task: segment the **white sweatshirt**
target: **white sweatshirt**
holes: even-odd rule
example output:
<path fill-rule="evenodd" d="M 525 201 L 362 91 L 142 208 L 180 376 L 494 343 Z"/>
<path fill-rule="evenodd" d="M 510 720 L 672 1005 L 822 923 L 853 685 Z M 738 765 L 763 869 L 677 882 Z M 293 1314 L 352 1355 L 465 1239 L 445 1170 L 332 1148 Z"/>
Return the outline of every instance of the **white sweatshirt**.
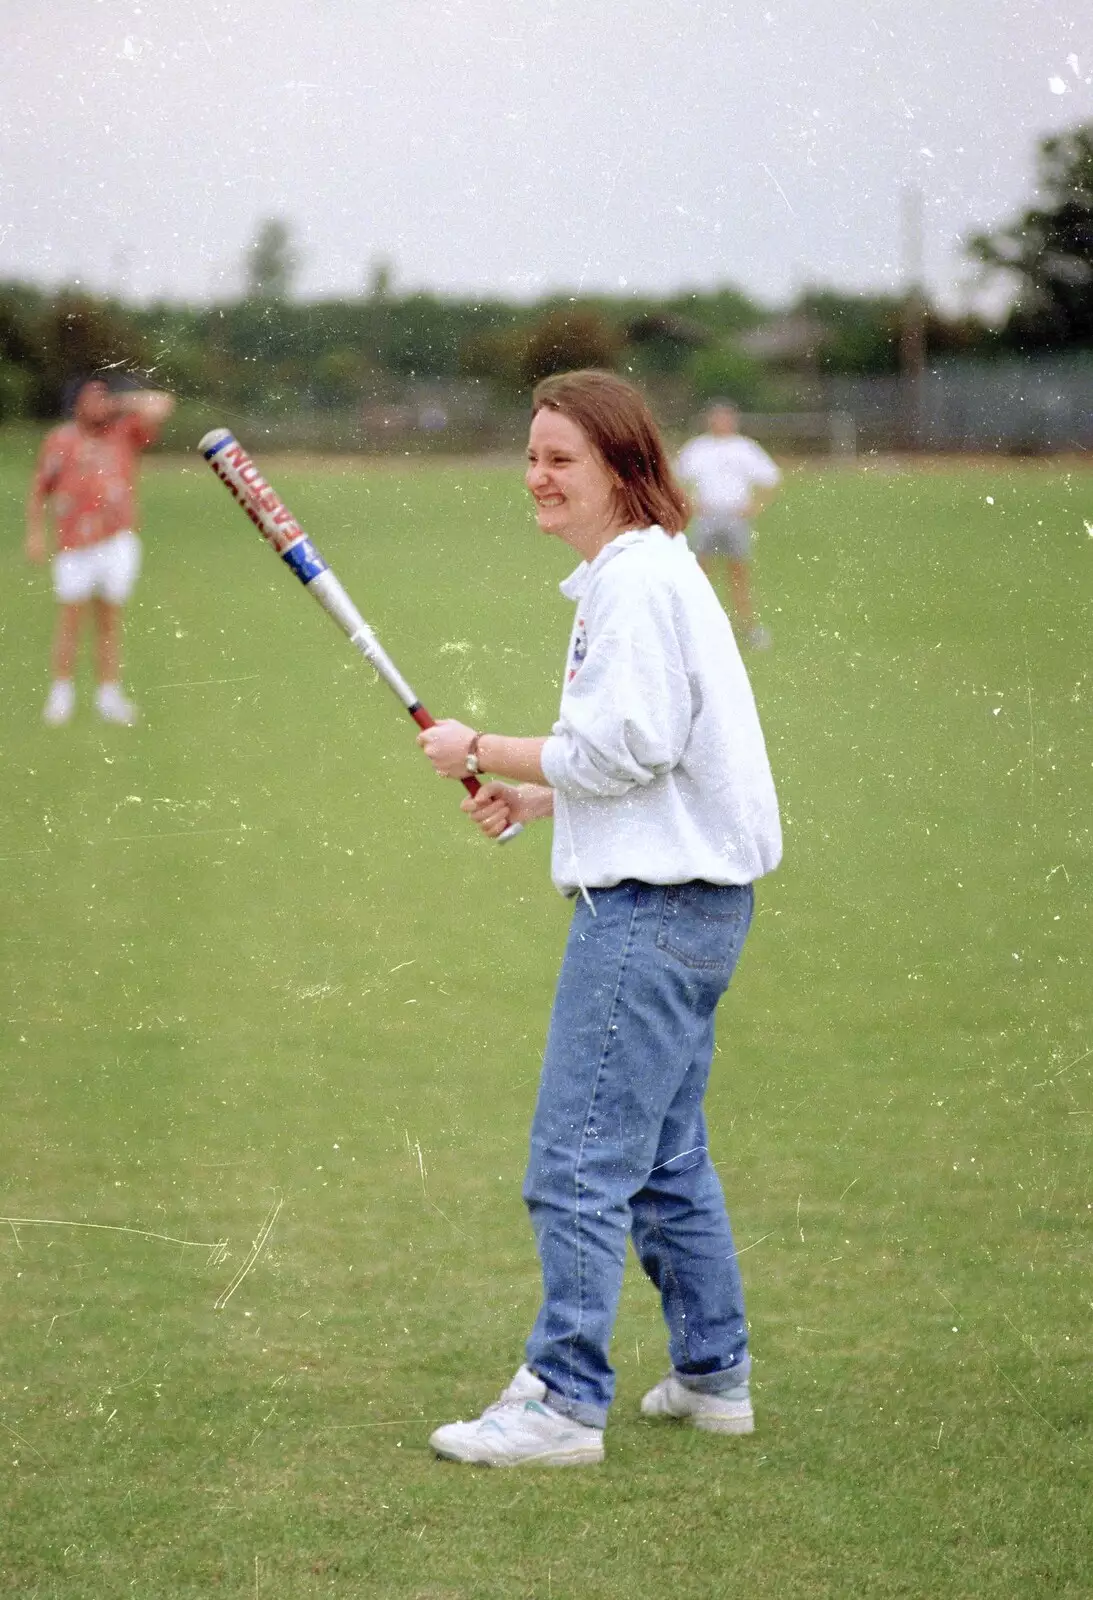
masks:
<path fill-rule="evenodd" d="M 729 622 L 682 534 L 671 537 L 657 526 L 622 533 L 590 563 L 582 563 L 560 588 L 577 606 L 558 718 L 540 759 L 554 796 L 553 880 L 563 895 L 633 879 L 663 885 L 700 879 L 717 884 L 746 884 L 777 867 L 781 854 L 781 835 L 775 791 L 751 689 Z"/>
<path fill-rule="evenodd" d="M 693 439 L 682 449 L 676 464 L 677 473 L 683 483 L 694 487 L 699 515 L 743 515 L 750 504 L 755 486 L 773 490 L 781 481 L 781 471 L 766 452 L 752 439 L 736 434 L 725 436 L 705 434 Z"/>

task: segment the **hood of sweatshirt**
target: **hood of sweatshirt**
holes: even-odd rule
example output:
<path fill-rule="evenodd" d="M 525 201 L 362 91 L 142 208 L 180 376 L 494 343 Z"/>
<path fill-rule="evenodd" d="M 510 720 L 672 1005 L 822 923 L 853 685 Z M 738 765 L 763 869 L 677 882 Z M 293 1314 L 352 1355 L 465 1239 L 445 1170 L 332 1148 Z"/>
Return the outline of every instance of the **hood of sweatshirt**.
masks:
<path fill-rule="evenodd" d="M 671 543 L 673 539 L 658 524 L 644 528 L 627 530 L 608 543 L 591 562 L 582 562 L 559 586 L 564 597 L 572 602 L 578 602 L 583 596 L 589 582 L 607 563 L 628 548 L 655 538 Z"/>

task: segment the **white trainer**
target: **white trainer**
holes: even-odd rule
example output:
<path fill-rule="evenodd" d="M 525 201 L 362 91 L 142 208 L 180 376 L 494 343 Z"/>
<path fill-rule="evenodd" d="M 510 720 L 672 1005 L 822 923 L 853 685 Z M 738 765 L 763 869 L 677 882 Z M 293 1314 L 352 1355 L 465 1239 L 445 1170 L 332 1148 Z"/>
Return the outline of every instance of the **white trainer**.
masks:
<path fill-rule="evenodd" d="M 138 712 L 136 706 L 124 696 L 117 683 L 106 683 L 100 685 L 96 693 L 95 702 L 99 716 L 104 720 L 126 726 L 134 726 L 138 719 Z"/>
<path fill-rule="evenodd" d="M 439 1457 L 464 1463 L 494 1466 L 575 1466 L 601 1463 L 604 1457 L 603 1429 L 582 1425 L 545 1406 L 546 1385 L 525 1366 L 521 1366 L 496 1403 L 489 1406 L 478 1420 L 441 1425 L 431 1436 L 430 1444 Z"/>
<path fill-rule="evenodd" d="M 42 712 L 42 719 L 47 725 L 58 726 L 67 723 L 73 716 L 76 704 L 75 687 L 71 679 L 57 679 L 52 684 Z"/>
<path fill-rule="evenodd" d="M 644 1396 L 640 1408 L 643 1415 L 675 1418 L 689 1421 L 693 1426 L 706 1431 L 740 1435 L 754 1432 L 754 1414 L 747 1382 L 742 1382 L 722 1395 L 703 1393 L 685 1386 L 672 1372 Z"/>

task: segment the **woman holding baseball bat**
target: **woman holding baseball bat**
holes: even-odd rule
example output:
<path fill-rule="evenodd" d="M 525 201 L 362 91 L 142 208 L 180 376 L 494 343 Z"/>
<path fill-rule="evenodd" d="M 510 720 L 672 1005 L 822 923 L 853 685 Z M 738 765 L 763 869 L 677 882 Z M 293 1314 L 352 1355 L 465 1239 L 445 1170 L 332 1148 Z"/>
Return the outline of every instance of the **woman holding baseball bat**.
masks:
<path fill-rule="evenodd" d="M 478 1420 L 439 1427 L 430 1442 L 441 1457 L 472 1463 L 578 1465 L 603 1460 L 603 1433 L 615 1386 L 609 1355 L 629 1236 L 663 1303 L 672 1369 L 642 1400 L 642 1411 L 727 1435 L 752 1431 L 747 1335 L 740 1275 L 721 1187 L 707 1150 L 703 1103 L 714 1047 L 714 1012 L 738 961 L 752 915 L 754 881 L 778 865 L 781 843 L 776 797 L 752 694 L 728 621 L 681 533 L 688 514 L 651 414 L 633 386 L 606 372 L 578 372 L 547 378 L 534 392 L 526 480 L 541 531 L 563 539 L 582 559 L 561 590 L 577 606 L 557 720 L 549 737 L 513 738 L 444 720 L 421 734 L 418 743 L 441 776 L 496 775 L 462 805 L 485 834 L 495 838 L 511 823 L 553 818 L 552 877 L 576 904 L 549 1027 L 524 1190 L 542 1264 L 543 1300 L 521 1366 L 499 1399 Z"/>

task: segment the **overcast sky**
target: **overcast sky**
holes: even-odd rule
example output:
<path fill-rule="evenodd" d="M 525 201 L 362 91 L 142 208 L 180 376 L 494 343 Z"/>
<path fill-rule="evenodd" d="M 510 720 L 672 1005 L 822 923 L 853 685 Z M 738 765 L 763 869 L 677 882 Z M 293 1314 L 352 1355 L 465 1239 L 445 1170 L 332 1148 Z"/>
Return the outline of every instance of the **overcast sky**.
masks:
<path fill-rule="evenodd" d="M 205 302 L 239 290 L 242 254 L 260 218 L 278 214 L 292 222 L 303 256 L 300 293 L 357 293 L 376 257 L 391 258 L 397 287 L 529 298 L 551 289 L 657 291 L 734 282 L 767 303 L 782 302 L 807 282 L 881 291 L 899 286 L 906 258 L 900 196 L 911 186 L 923 191 L 926 281 L 951 303 L 970 271 L 959 253 L 961 237 L 1015 215 L 1033 197 L 1035 140 L 1093 116 L 1093 2 L 1086 0 L 492 0 L 0 0 L 0 276 Z"/>

